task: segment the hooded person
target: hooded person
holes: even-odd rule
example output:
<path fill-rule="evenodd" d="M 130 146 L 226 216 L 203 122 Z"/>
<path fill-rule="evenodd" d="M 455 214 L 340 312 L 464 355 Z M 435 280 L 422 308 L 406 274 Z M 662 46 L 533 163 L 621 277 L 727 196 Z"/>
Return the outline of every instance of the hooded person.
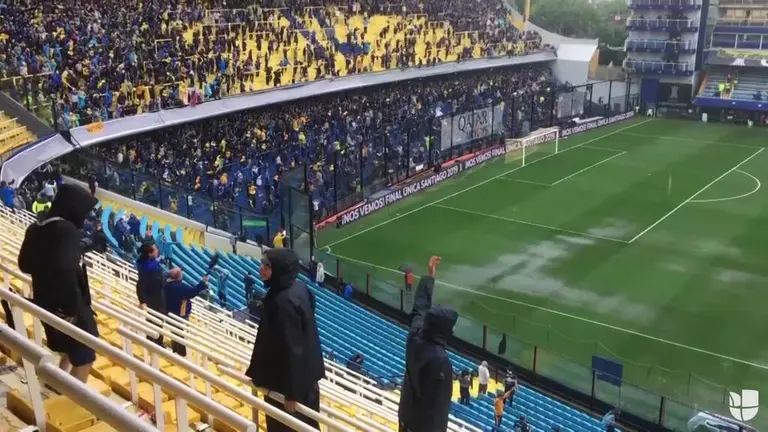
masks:
<path fill-rule="evenodd" d="M 325 377 L 324 364 L 315 315 L 315 298 L 305 284 L 297 279 L 300 269 L 298 257 L 292 249 L 270 249 L 262 257 L 260 276 L 268 290 L 264 299 L 263 311 L 250 363 L 246 373 L 255 385 L 280 393 L 285 397 L 285 405 L 267 395 L 263 398 L 270 404 L 296 416 L 299 420 L 317 429 L 319 423 L 301 414 L 295 413 L 297 402 L 313 410 L 319 410 L 319 391 L 318 382 Z M 267 416 L 267 429 L 271 432 L 293 430 Z"/>
<path fill-rule="evenodd" d="M 453 369 L 446 349 L 447 339 L 453 332 L 453 328 L 459 316 L 454 310 L 431 304 L 435 280 L 434 275 L 440 257 L 431 257 L 429 264 L 429 275 L 422 277 L 415 292 L 413 309 L 410 315 L 410 328 L 406 344 L 406 368 L 398 412 L 400 431 L 419 432 L 443 432 L 447 429 L 453 386 Z"/>
<path fill-rule="evenodd" d="M 139 257 L 136 262 L 136 266 L 138 271 L 138 278 L 136 287 L 137 291 L 137 296 L 140 306 L 144 309 L 149 308 L 160 314 L 166 315 L 166 311 L 164 291 L 164 279 L 163 270 L 159 260 L 159 251 L 154 243 L 143 243 L 139 249 Z M 148 339 L 159 345 L 163 346 L 163 336 L 159 335 L 157 339 L 152 338 L 148 336 Z"/>
<path fill-rule="evenodd" d="M 19 270 L 32 276 L 33 303 L 94 336 L 99 336 L 93 312 L 86 268 L 81 262 L 82 255 L 87 252 L 81 231 L 88 212 L 96 205 L 97 201 L 88 191 L 78 186 L 66 184 L 61 186 L 46 219 L 33 224 L 27 229 L 18 259 Z M 44 327 L 49 350 L 62 354 L 60 366 L 65 371 L 72 365 L 71 374 L 82 381 L 86 382 L 92 364 L 95 360 L 95 351 L 71 337 L 44 323 Z"/>

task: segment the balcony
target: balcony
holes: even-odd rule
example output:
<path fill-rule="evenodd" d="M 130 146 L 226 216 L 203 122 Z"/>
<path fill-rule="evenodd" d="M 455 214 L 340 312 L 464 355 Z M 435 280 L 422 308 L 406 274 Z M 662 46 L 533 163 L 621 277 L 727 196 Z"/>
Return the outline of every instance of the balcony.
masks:
<path fill-rule="evenodd" d="M 732 18 L 722 18 L 717 21 L 716 26 L 719 27 L 761 27 L 763 28 L 768 27 L 768 19 L 748 19 L 744 18 L 740 19 Z"/>
<path fill-rule="evenodd" d="M 628 52 L 652 52 L 690 54 L 695 53 L 696 49 L 696 44 L 691 41 L 676 41 L 654 40 L 630 40 L 625 43 L 625 50 Z"/>
<path fill-rule="evenodd" d="M 698 32 L 699 24 L 697 20 L 687 19 L 655 19 L 633 18 L 627 18 L 627 29 L 632 30 L 663 31 Z"/>
<path fill-rule="evenodd" d="M 711 40 L 711 47 L 716 48 L 751 49 L 749 50 L 768 50 L 768 34 L 764 35 L 760 34 L 743 34 L 721 33 L 714 33 Z"/>
<path fill-rule="evenodd" d="M 720 18 L 716 23 L 714 31 L 718 33 L 734 33 L 757 34 L 768 34 L 768 19 Z"/>
<path fill-rule="evenodd" d="M 719 0 L 718 6 L 722 8 L 723 7 L 749 7 L 750 9 L 763 8 L 768 8 L 768 1 L 764 0 Z"/>
<path fill-rule="evenodd" d="M 687 62 L 671 62 L 659 61 L 637 60 L 625 60 L 623 65 L 625 69 L 639 74 L 650 75 L 652 74 L 657 75 L 692 75 L 694 70 L 693 65 Z"/>
<path fill-rule="evenodd" d="M 657 10 L 700 10 L 702 6 L 701 0 L 628 0 L 628 6 L 632 9 Z"/>

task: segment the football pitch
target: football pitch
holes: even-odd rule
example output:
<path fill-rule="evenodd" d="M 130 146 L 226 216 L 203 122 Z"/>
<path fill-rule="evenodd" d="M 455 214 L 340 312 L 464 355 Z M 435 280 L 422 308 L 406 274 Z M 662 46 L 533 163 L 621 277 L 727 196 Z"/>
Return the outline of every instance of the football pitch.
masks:
<path fill-rule="evenodd" d="M 372 274 L 371 295 L 399 307 L 403 275 L 398 269 L 408 265 L 423 275 L 429 255 L 442 255 L 434 301 L 453 307 L 462 315 L 454 333 L 475 344 L 482 345 L 482 324 L 488 325 L 487 349 L 496 353 L 503 333 L 508 336 L 505 358 L 545 375 L 589 394 L 592 389 L 591 363 L 594 354 L 623 364 L 624 386 L 618 387 L 598 380 L 594 391 L 600 399 L 657 421 L 660 393 L 670 398 L 665 407 L 666 423 L 678 427 L 688 419 L 694 406 L 728 414 L 728 392 L 754 388 L 768 394 L 768 150 L 768 130 L 688 121 L 638 118 L 561 140 L 556 153 L 554 141 L 529 150 L 524 165 L 518 155 L 511 154 L 478 167 L 340 229 L 329 228 L 318 233 L 318 254 L 332 272 L 334 256 L 341 260 L 344 278 L 364 290 L 367 274 Z M 750 423 L 768 425 L 767 407 Z"/>

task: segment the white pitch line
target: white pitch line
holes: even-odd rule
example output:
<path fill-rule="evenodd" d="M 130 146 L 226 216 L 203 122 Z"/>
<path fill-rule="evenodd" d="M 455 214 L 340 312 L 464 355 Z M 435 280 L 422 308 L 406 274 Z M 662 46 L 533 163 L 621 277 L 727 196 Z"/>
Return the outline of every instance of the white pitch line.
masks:
<path fill-rule="evenodd" d="M 468 288 L 463 287 L 436 279 L 436 283 L 453 289 L 488 298 L 518 305 L 583 322 L 651 340 L 665 344 L 688 350 L 711 356 L 716 358 L 746 365 L 764 370 L 768 370 L 768 366 L 750 361 L 737 358 L 672 341 L 628 329 L 556 310 L 536 305 L 522 301 L 499 296 Z M 402 271 L 339 255 L 333 255 L 333 256 L 356 263 L 395 273 L 402 274 Z"/>
<path fill-rule="evenodd" d="M 646 134 L 635 133 L 631 132 L 621 132 L 621 134 L 626 135 L 641 137 L 669 140 L 699 144 L 707 144 L 725 146 L 731 147 L 752 148 L 763 148 L 763 147 L 751 145 L 732 143 L 713 141 L 704 141 L 696 139 L 684 138 L 677 137 L 661 136 Z"/>
<path fill-rule="evenodd" d="M 639 238 L 670 216 L 701 193 L 730 173 L 736 170 L 741 166 L 765 150 L 765 148 L 760 148 L 760 149 L 729 170 L 724 173 L 705 186 L 673 209 L 629 241 L 629 243 L 632 243 Z"/>
<path fill-rule="evenodd" d="M 629 129 L 645 124 L 654 119 L 649 119 L 618 129 L 614 131 L 565 149 L 557 153 L 553 153 L 536 160 L 528 164 L 519 166 L 501 174 L 481 182 L 439 199 L 416 208 L 412 210 L 386 220 L 378 224 L 372 226 L 331 243 L 325 246 L 333 246 L 346 241 L 377 228 L 395 221 L 411 214 L 417 212 L 437 203 L 441 202 L 505 176 L 520 169 L 551 157 L 579 147 L 622 132 Z"/>
<path fill-rule="evenodd" d="M 619 152 L 623 152 L 623 150 L 596 146 L 584 145 L 581 147 L 591 149 L 604 151 Z"/>
<path fill-rule="evenodd" d="M 621 243 L 627 243 L 627 241 L 608 237 L 576 231 L 566 229 L 527 221 L 521 220 L 490 214 L 454 207 L 437 204 L 433 204 L 434 207 L 446 209 L 475 215 L 490 218 L 496 219 L 519 224 L 532 226 L 555 231 L 604 240 Z"/>
<path fill-rule="evenodd" d="M 692 200 L 689 202 L 694 203 L 720 202 L 737 199 L 746 197 L 755 193 L 761 188 L 761 184 L 760 180 L 751 174 L 741 170 L 736 170 L 733 172 L 738 172 L 750 177 L 757 183 L 757 186 L 751 191 L 737 196 L 721 198 L 710 199 L 696 200 Z"/>
<path fill-rule="evenodd" d="M 531 184 L 542 186 L 548 186 L 546 187 L 552 186 L 552 184 L 539 182 L 532 181 L 521 179 L 504 177 L 500 177 L 496 180 L 501 180 Z"/>
<path fill-rule="evenodd" d="M 622 155 L 626 154 L 626 151 L 622 151 L 621 153 L 618 153 L 608 158 L 602 160 L 598 162 L 580 170 L 572 174 L 553 183 L 552 186 L 554 186 L 579 174 L 588 170 L 611 160 Z"/>

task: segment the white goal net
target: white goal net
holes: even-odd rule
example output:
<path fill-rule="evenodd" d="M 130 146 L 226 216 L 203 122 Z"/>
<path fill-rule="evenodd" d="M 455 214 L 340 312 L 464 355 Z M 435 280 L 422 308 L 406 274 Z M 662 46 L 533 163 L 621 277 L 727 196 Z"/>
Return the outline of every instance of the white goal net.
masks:
<path fill-rule="evenodd" d="M 506 141 L 508 152 L 520 158 L 523 165 L 552 155 L 558 153 L 559 149 L 559 128 L 553 126 L 552 128 L 540 129 L 523 138 L 517 139 L 507 139 Z"/>

